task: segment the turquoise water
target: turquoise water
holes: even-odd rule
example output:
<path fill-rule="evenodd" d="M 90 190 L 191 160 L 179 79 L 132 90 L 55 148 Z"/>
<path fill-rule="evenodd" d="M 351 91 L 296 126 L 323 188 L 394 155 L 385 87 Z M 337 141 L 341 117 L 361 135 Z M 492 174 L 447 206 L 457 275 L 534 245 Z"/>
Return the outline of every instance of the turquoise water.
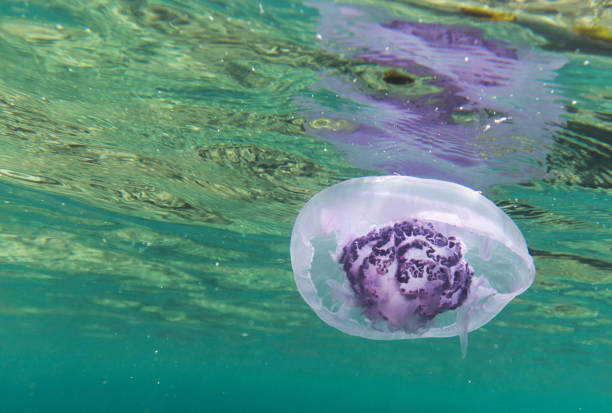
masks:
<path fill-rule="evenodd" d="M 471 333 L 467 358 L 462 360 L 457 338 L 398 341 L 372 341 L 343 334 L 320 321 L 296 291 L 289 256 L 289 241 L 293 222 L 303 204 L 319 190 L 347 178 L 381 173 L 351 162 L 342 148 L 305 128 L 311 96 L 333 108 L 335 96 L 313 87 L 323 76 L 356 63 L 348 52 L 327 49 L 316 36 L 322 31 L 320 9 L 298 1 L 50 1 L 4 1 L 0 7 L 0 252 L 0 412 L 187 412 L 290 411 L 543 412 L 608 412 L 612 397 L 612 238 L 611 233 L 612 137 L 612 65 L 608 40 L 576 36 L 574 25 L 589 22 L 595 12 L 577 7 L 552 26 L 540 24 L 548 16 L 531 1 L 516 22 L 484 20 L 457 12 L 453 5 L 417 7 L 410 2 L 361 1 L 352 3 L 378 18 L 415 19 L 483 28 L 485 35 L 556 55 L 567 62 L 555 72 L 555 93 L 563 110 L 546 143 L 536 143 L 546 155 L 532 178 L 481 189 L 513 218 L 525 236 L 537 268 L 536 282 L 484 327 Z M 525 154 L 507 151 L 508 162 Z M 604 25 L 608 8 L 597 9 Z"/>

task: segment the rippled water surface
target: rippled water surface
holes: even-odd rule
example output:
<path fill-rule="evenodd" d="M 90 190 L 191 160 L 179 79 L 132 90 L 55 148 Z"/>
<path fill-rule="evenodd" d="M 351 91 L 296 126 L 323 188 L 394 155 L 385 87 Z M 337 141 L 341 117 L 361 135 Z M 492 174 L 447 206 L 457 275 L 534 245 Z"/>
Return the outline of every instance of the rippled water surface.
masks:
<path fill-rule="evenodd" d="M 538 1 L 505 2 L 487 1 L 354 1 L 344 5 L 290 1 L 5 0 L 0 9 L 0 412 L 165 412 L 314 411 L 607 412 L 612 400 L 612 158 L 611 9 L 606 2 Z M 421 136 L 419 145 L 387 143 L 383 150 L 439 162 L 437 169 L 421 169 L 421 175 L 471 182 L 513 218 L 525 236 L 538 269 L 535 284 L 484 327 L 470 334 L 468 357 L 462 361 L 457 338 L 379 342 L 348 336 L 322 323 L 295 290 L 288 245 L 294 219 L 304 203 L 319 190 L 345 179 L 411 169 L 398 157 L 392 166 L 371 159 L 381 153 L 351 143 L 359 131 L 392 130 L 406 109 L 397 102 L 425 96 L 415 114 L 448 109 L 449 118 L 435 118 L 426 130 L 434 133 L 456 123 L 472 134 L 466 144 L 445 148 L 446 138 Z M 514 73 L 527 74 L 522 85 L 534 98 L 514 97 L 499 107 L 489 101 L 459 120 L 447 92 L 462 95 L 424 69 L 412 84 L 406 61 L 375 58 L 365 34 L 333 31 L 339 27 L 381 27 L 394 21 L 457 28 L 521 53 Z M 485 132 L 512 111 L 531 128 L 511 128 L 492 139 Z M 548 61 L 546 80 L 522 69 L 533 56 Z M 480 169 L 474 176 L 456 156 L 465 150 Z M 339 9 L 347 20 L 329 19 Z"/>

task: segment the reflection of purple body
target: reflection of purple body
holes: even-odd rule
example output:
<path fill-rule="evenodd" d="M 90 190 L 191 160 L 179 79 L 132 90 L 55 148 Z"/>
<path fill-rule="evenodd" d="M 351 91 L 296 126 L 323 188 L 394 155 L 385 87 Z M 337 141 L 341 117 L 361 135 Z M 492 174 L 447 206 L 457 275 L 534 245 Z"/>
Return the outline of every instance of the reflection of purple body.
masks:
<path fill-rule="evenodd" d="M 458 308 L 466 299 L 474 271 L 464 257 L 461 241 L 452 236 L 446 236 L 436 230 L 432 224 L 416 220 L 412 220 L 373 230 L 369 233 L 350 242 L 345 246 L 339 260 L 356 295 L 368 318 L 374 321 L 382 319 L 386 321 L 391 329 L 402 329 L 408 332 L 414 332 L 424 326 L 426 322 L 442 312 Z"/>
<path fill-rule="evenodd" d="M 314 135 L 336 142 L 355 166 L 387 173 L 397 173 L 450 180 L 476 187 L 485 187 L 493 184 L 523 181 L 543 174 L 547 144 L 552 140 L 551 133 L 563 110 L 550 87 L 545 86 L 565 60 L 548 53 L 516 49 L 501 41 L 484 39 L 481 29 L 395 21 L 385 24 L 368 21 L 366 14 L 354 8 L 315 3 L 321 14 L 321 33 L 326 48 L 362 61 L 366 65 L 377 65 L 383 68 L 393 67 L 419 80 L 415 84 L 389 85 L 385 91 L 363 88 L 363 79 L 344 79 L 337 73 L 321 72 L 321 81 L 313 87 L 319 92 L 331 91 L 339 100 L 307 100 L 299 102 L 307 108 L 307 130 Z M 320 123 L 325 118 L 329 125 Z"/>

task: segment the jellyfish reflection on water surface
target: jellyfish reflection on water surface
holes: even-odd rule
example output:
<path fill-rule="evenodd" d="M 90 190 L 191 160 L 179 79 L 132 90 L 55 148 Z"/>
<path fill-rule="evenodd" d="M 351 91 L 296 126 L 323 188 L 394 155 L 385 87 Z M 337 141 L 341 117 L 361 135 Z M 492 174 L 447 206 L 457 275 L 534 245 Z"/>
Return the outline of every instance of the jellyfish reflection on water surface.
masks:
<path fill-rule="evenodd" d="M 546 174 L 546 158 L 553 133 L 561 121 L 564 110 L 553 82 L 558 69 L 566 63 L 565 57 L 539 50 L 524 43 L 516 45 L 487 36 L 482 28 L 400 20 L 374 8 L 346 6 L 326 3 L 313 3 L 320 13 L 320 44 L 329 52 L 341 54 L 346 58 L 345 64 L 319 73 L 320 80 L 312 86 L 312 97 L 298 98 L 298 103 L 306 109 L 306 131 L 334 143 L 354 166 L 387 174 L 396 173 L 457 182 L 478 189 L 500 184 L 523 182 Z M 515 26 L 498 24 L 511 32 Z"/>
<path fill-rule="evenodd" d="M 535 268 L 520 230 L 504 212 L 479 193 L 463 186 L 449 182 L 403 176 L 360 177 L 339 183 L 316 194 L 301 210 L 294 225 L 291 241 L 291 257 L 295 280 L 301 295 L 322 320 L 345 333 L 372 339 L 403 339 L 460 336 L 463 356 L 467 348 L 467 333 L 480 327 L 496 316 L 514 297 L 527 289 L 535 279 Z"/>

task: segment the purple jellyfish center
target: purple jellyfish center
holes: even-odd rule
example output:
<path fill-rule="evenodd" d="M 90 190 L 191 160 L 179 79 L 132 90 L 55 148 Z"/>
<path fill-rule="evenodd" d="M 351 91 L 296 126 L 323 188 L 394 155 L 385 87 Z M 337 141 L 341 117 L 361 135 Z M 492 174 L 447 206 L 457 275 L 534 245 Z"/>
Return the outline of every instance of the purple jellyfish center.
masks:
<path fill-rule="evenodd" d="M 400 222 L 371 231 L 367 234 L 350 241 L 344 248 L 339 260 L 343 267 L 352 288 L 360 304 L 364 309 L 364 314 L 373 321 L 383 319 L 391 329 L 402 329 L 409 332 L 415 331 L 437 315 L 445 311 L 458 308 L 466 299 L 474 272 L 472 268 L 464 257 L 462 242 L 455 236 L 447 236 L 437 231 L 432 223 L 416 220 Z"/>

